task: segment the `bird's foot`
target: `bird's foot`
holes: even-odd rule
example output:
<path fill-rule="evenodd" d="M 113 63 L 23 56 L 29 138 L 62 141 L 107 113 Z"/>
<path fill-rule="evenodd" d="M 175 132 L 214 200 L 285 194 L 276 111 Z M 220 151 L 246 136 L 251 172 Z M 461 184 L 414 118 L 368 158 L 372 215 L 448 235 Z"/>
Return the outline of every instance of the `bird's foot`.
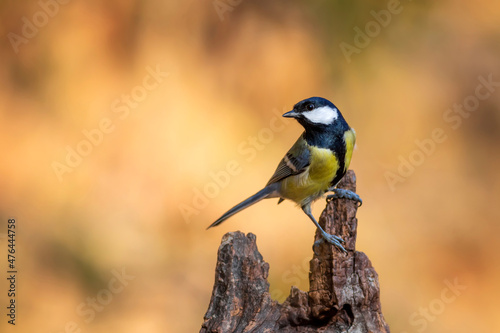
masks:
<path fill-rule="evenodd" d="M 341 243 L 345 243 L 345 242 L 341 237 L 334 235 L 329 234 L 325 232 L 323 233 L 322 234 L 322 238 L 314 242 L 313 246 L 313 250 L 316 255 L 319 255 L 316 251 L 316 249 L 319 245 L 325 241 L 333 245 L 345 253 L 347 252 Z"/>
<path fill-rule="evenodd" d="M 330 190 L 334 193 L 332 194 L 327 196 L 327 201 L 329 201 L 335 199 L 340 199 L 342 198 L 352 200 L 357 202 L 359 208 L 362 204 L 362 199 L 355 193 L 349 190 L 335 188 Z"/>

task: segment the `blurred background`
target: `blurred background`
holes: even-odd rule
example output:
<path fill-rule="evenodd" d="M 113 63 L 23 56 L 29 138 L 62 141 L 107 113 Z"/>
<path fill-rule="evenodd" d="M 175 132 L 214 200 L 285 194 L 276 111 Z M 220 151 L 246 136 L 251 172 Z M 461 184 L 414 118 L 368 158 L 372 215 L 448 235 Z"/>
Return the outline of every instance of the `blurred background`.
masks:
<path fill-rule="evenodd" d="M 208 232 L 204 229 L 229 208 L 260 189 L 303 129 L 295 121 L 279 117 L 299 100 L 317 95 L 333 100 L 358 135 L 351 167 L 357 174 L 358 192 L 365 202 L 358 213 L 358 250 L 366 253 L 380 276 L 382 311 L 393 332 L 498 332 L 500 213 L 498 209 L 500 186 L 498 145 L 500 141 L 500 4 L 490 1 L 366 1 L 361 4 L 342 1 L 240 1 L 234 0 L 157 2 L 151 1 L 4 1 L 0 5 L 0 148 L 3 153 L 0 175 L 1 331 L 13 329 L 6 321 L 7 218 L 16 218 L 18 284 L 16 332 L 197 332 L 211 297 L 218 244 L 224 232 L 239 230 L 256 234 L 260 251 L 270 266 L 270 290 L 275 300 L 284 301 L 292 284 L 308 290 L 308 269 L 315 226 L 290 202 L 263 201 Z M 313 209 L 318 217 L 325 205 L 321 199 Z"/>

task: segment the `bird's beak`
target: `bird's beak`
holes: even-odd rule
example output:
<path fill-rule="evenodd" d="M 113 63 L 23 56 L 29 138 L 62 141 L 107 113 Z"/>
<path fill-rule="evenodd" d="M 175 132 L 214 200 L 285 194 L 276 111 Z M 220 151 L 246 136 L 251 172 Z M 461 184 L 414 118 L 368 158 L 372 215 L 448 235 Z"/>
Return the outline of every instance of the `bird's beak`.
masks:
<path fill-rule="evenodd" d="M 281 116 L 285 117 L 290 118 L 295 118 L 300 114 L 293 110 L 292 110 L 288 112 L 287 112 Z"/>

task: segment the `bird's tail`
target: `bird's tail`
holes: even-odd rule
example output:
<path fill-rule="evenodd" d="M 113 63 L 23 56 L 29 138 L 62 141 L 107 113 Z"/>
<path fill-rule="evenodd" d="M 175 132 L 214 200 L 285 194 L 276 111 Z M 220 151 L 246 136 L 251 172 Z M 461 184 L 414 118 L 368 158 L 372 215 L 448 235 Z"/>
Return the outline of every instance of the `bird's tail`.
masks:
<path fill-rule="evenodd" d="M 246 208 L 256 203 L 265 198 L 269 197 L 276 192 L 275 186 L 267 186 L 255 194 L 232 208 L 224 214 L 207 228 L 208 229 L 216 226 L 220 224 L 233 215 Z"/>

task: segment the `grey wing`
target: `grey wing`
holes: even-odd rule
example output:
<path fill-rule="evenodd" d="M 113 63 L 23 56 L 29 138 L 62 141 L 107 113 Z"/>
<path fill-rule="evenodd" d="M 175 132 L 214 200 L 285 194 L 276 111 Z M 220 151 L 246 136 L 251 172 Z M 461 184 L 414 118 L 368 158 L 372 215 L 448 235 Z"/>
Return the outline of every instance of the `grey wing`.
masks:
<path fill-rule="evenodd" d="M 310 162 L 310 151 L 305 140 L 301 136 L 284 157 L 280 162 L 275 172 L 268 182 L 266 186 L 280 181 L 290 176 L 300 174 L 309 166 Z"/>

